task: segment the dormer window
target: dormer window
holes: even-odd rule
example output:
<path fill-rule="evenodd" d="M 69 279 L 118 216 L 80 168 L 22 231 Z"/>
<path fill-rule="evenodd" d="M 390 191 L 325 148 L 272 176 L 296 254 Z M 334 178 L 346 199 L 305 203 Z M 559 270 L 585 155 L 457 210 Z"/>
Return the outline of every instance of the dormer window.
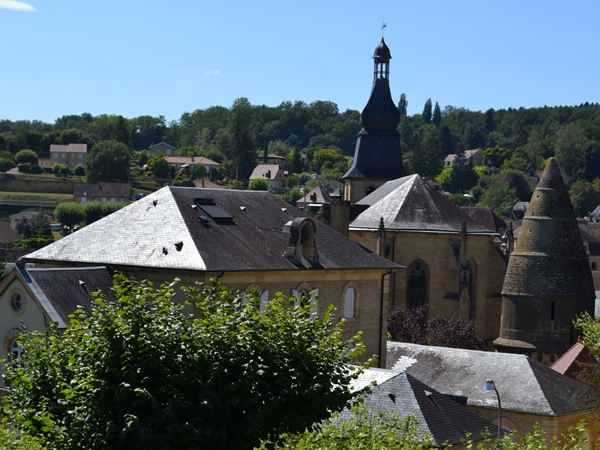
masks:
<path fill-rule="evenodd" d="M 290 235 L 288 243 L 288 248 L 285 255 L 287 257 L 295 263 L 310 266 L 319 261 L 319 256 L 316 247 L 315 237 L 316 231 L 316 227 L 311 218 L 297 218 L 290 223 L 292 224 L 286 224 L 285 230 L 289 230 Z"/>

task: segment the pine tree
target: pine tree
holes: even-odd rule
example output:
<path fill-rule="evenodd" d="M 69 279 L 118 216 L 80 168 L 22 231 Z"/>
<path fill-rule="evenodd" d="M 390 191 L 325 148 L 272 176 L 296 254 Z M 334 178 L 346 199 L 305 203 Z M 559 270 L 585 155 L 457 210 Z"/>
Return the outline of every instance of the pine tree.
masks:
<path fill-rule="evenodd" d="M 436 102 L 434 107 L 433 116 L 432 120 L 433 124 L 439 127 L 441 122 L 442 118 L 441 110 L 438 102 Z"/>
<path fill-rule="evenodd" d="M 432 102 L 430 97 L 426 102 L 424 106 L 423 114 L 422 115 L 425 122 L 426 123 L 431 123 L 432 117 Z"/>

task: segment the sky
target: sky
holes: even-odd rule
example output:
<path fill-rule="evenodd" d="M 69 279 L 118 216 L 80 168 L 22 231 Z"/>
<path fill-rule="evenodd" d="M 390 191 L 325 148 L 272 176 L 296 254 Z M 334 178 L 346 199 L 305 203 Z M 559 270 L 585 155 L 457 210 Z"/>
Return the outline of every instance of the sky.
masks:
<path fill-rule="evenodd" d="M 409 114 L 421 113 L 426 100 L 473 110 L 566 105 L 600 102 L 600 59 L 597 53 L 600 36 L 600 1 L 526 0 L 441 0 L 421 1 L 389 0 L 304 0 L 299 2 L 262 0 L 247 1 L 237 0 L 202 1 L 194 0 L 0 0 L 0 27 L 3 45 L 0 60 L 0 119 L 53 121 L 66 114 L 118 114 L 128 118 L 150 115 L 177 121 L 183 113 L 215 106 L 230 107 L 235 99 L 246 96 L 253 105 L 277 106 L 285 101 L 333 101 L 341 111 L 348 109 L 362 110 L 369 96 L 373 78 L 373 52 L 383 35 L 393 56 L 390 67 L 390 86 L 395 102 L 406 93 Z"/>

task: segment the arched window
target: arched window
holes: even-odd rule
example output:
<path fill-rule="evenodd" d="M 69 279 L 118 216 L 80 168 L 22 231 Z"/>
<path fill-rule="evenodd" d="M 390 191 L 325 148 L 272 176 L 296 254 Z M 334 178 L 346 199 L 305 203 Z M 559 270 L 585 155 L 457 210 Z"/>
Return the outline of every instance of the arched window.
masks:
<path fill-rule="evenodd" d="M 13 361 L 20 359 L 23 353 L 23 348 L 19 345 L 18 340 L 19 339 L 15 339 L 12 344 L 11 347 L 10 352 L 11 350 L 10 360 Z"/>
<path fill-rule="evenodd" d="M 406 304 L 407 308 L 412 308 L 423 305 L 428 303 L 428 295 L 429 273 L 427 265 L 422 260 L 416 260 L 409 268 L 407 272 L 407 302 Z"/>
<path fill-rule="evenodd" d="M 344 299 L 343 318 L 353 318 L 355 315 L 355 293 L 354 288 L 350 287 L 345 292 Z"/>
<path fill-rule="evenodd" d="M 310 294 L 310 319 L 314 319 L 318 317 L 318 289 L 314 289 Z"/>

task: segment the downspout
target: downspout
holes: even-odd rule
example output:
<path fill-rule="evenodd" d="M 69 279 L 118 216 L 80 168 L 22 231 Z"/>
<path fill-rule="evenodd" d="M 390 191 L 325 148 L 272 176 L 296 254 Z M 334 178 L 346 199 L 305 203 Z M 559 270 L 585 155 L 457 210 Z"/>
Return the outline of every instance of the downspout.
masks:
<path fill-rule="evenodd" d="M 382 367 L 382 363 L 384 363 L 381 359 L 382 351 L 383 337 L 383 313 L 384 291 L 384 280 L 385 276 L 391 275 L 394 270 L 392 268 L 389 272 L 382 274 L 381 280 L 380 299 L 379 323 L 379 368 L 386 368 Z"/>

